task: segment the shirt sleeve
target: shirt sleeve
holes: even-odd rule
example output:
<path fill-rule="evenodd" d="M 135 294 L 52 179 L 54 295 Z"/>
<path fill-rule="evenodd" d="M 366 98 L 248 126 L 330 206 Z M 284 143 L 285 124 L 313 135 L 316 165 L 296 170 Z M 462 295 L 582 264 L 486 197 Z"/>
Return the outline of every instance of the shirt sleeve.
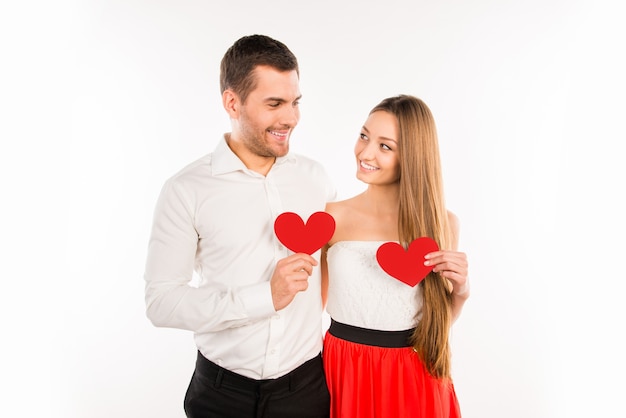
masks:
<path fill-rule="evenodd" d="M 220 331 L 224 329 L 243 326 L 275 314 L 269 281 L 265 281 L 237 288 L 214 285 L 203 286 L 199 288 L 189 285 L 192 279 L 198 240 L 198 234 L 194 225 L 194 209 L 193 203 L 180 184 L 170 180 L 163 187 L 155 209 L 145 271 L 145 292 L 146 314 L 155 326 L 184 329 L 199 333 Z"/>

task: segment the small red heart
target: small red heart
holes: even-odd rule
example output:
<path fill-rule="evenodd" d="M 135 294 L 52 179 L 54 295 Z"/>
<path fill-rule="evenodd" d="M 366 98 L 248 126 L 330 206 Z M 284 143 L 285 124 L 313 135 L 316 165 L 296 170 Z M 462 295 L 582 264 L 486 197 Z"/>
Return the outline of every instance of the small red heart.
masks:
<path fill-rule="evenodd" d="M 325 212 L 314 212 L 308 219 L 306 225 L 298 214 L 291 212 L 286 212 L 279 215 L 276 219 L 274 224 L 274 228 L 276 235 L 280 242 L 293 252 L 298 253 L 305 253 L 311 255 L 322 247 L 332 238 L 335 228 L 335 220 L 331 215 Z"/>
<path fill-rule="evenodd" d="M 391 276 L 413 287 L 423 280 L 432 270 L 434 266 L 425 266 L 424 263 L 426 254 L 439 250 L 437 243 L 432 239 L 428 237 L 420 237 L 411 242 L 407 251 L 400 244 L 393 242 L 388 242 L 381 245 L 378 249 L 376 255 L 377 260 L 382 269 Z"/>

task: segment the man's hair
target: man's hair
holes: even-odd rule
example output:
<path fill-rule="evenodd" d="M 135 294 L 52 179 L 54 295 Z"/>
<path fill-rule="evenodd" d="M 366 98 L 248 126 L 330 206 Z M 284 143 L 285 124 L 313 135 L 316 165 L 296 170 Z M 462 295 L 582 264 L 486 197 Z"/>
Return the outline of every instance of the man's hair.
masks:
<path fill-rule="evenodd" d="M 299 74 L 298 62 L 294 54 L 281 42 L 264 35 L 249 35 L 238 39 L 226 52 L 221 62 L 220 71 L 220 89 L 221 93 L 228 89 L 234 90 L 244 104 L 250 92 L 256 87 L 256 78 L 253 73 L 257 66 L 268 66 L 282 72 L 295 70 Z"/>

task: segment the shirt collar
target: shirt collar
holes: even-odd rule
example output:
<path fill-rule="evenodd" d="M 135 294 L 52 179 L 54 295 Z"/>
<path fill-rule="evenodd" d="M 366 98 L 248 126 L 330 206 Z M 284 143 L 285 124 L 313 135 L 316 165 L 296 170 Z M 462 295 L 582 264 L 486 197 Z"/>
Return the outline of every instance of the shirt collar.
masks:
<path fill-rule="evenodd" d="M 229 147 L 224 136 L 223 136 L 216 146 L 212 156 L 212 175 L 219 175 L 237 171 L 250 172 L 245 165 Z M 273 167 L 279 165 L 289 162 L 296 163 L 296 156 L 290 153 L 282 157 L 277 157 Z"/>

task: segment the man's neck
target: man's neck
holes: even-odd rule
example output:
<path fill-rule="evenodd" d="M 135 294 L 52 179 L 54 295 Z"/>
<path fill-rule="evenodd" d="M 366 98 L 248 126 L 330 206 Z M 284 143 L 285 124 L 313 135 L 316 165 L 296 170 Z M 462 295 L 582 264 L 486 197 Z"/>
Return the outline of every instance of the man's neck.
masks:
<path fill-rule="evenodd" d="M 269 172 L 276 160 L 276 158 L 263 156 L 256 154 L 249 150 L 243 143 L 232 138 L 230 133 L 225 133 L 224 138 L 228 146 L 243 163 L 249 169 L 264 176 Z"/>

